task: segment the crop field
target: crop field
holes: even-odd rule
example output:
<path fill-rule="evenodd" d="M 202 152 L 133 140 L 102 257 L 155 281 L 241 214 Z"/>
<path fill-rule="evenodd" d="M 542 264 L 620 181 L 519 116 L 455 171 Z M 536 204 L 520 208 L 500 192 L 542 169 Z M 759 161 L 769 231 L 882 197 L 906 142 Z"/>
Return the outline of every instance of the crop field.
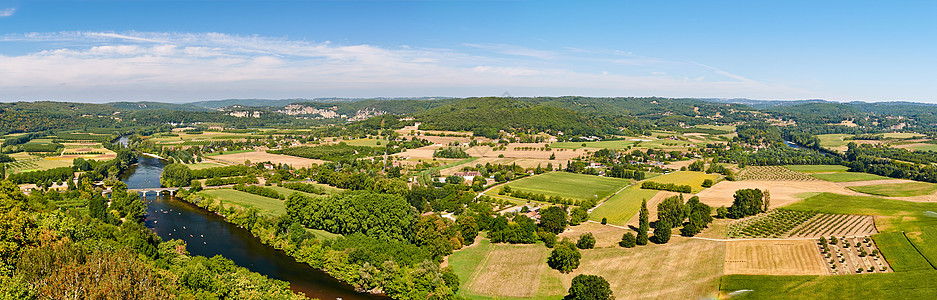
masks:
<path fill-rule="evenodd" d="M 883 233 L 872 236 L 872 238 L 882 253 L 885 259 L 890 265 L 895 272 L 901 272 L 919 270 L 934 270 L 926 259 L 914 248 L 906 236 L 901 232 L 890 232 L 888 233 Z"/>
<path fill-rule="evenodd" d="M 918 137 L 921 137 L 925 135 L 917 133 L 909 132 L 892 132 L 890 133 L 885 133 L 883 134 L 885 138 L 902 139 Z"/>
<path fill-rule="evenodd" d="M 205 154 L 205 156 L 215 156 L 229 154 L 237 154 L 242 153 L 255 152 L 255 150 L 251 149 L 246 149 L 242 150 L 224 151 L 222 151 Z"/>
<path fill-rule="evenodd" d="M 223 164 L 221 164 L 213 162 L 203 162 L 199 163 L 191 164 L 187 165 L 190 169 L 195 170 L 210 168 L 217 167 L 226 166 Z"/>
<path fill-rule="evenodd" d="M 726 243 L 725 268 L 725 274 L 753 274 L 776 275 L 828 275 L 827 269 L 822 257 L 815 248 L 815 241 L 811 240 L 747 240 L 745 241 L 731 241 Z"/>
<path fill-rule="evenodd" d="M 705 179 L 710 179 L 717 182 L 722 176 L 719 174 L 707 174 L 703 172 L 689 171 L 678 171 L 654 177 L 651 181 L 665 184 L 668 183 L 672 183 L 676 185 L 691 185 L 693 193 L 698 193 L 704 189 L 701 185 Z"/>
<path fill-rule="evenodd" d="M 891 179 L 891 178 L 873 174 L 866 173 L 852 172 L 837 172 L 833 173 L 817 173 L 811 174 L 811 176 L 824 180 L 832 182 L 846 182 L 861 181 L 878 180 Z"/>
<path fill-rule="evenodd" d="M 758 275 L 727 275 L 721 279 L 719 288 L 722 293 L 727 294 L 736 292 L 731 299 L 841 299 L 845 298 L 856 299 L 933 299 L 937 298 L 937 286 L 930 284 L 937 275 L 937 271 L 915 271 L 913 272 L 879 273 L 856 276 L 780 276 Z"/>
<path fill-rule="evenodd" d="M 230 189 L 209 189 L 198 192 L 203 195 L 208 195 L 216 199 L 219 199 L 227 206 L 254 207 L 260 210 L 261 214 L 272 216 L 278 216 L 285 213 L 285 206 L 284 201 Z"/>
<path fill-rule="evenodd" d="M 644 141 L 635 144 L 634 147 L 650 148 L 657 149 L 663 149 L 680 148 L 693 147 L 697 144 L 686 141 L 678 140 L 658 139 L 660 140 Z"/>
<path fill-rule="evenodd" d="M 787 168 L 780 166 L 748 166 L 740 171 L 738 174 L 737 179 L 742 180 L 764 180 L 787 181 L 813 181 L 818 179 L 804 173 L 793 171 Z"/>
<path fill-rule="evenodd" d="M 611 226 L 601 225 L 600 223 L 592 222 L 584 222 L 581 224 L 576 226 L 572 226 L 562 233 L 558 235 L 558 239 L 568 238 L 572 241 L 578 241 L 580 236 L 588 232 L 593 234 L 596 240 L 595 248 L 611 248 L 620 247 L 618 243 L 621 241 L 622 235 L 626 232 L 636 233 L 631 230 Z"/>
<path fill-rule="evenodd" d="M 937 227 L 925 227 L 918 231 L 904 233 L 915 247 L 930 263 L 932 265 L 937 262 Z"/>
<path fill-rule="evenodd" d="M 816 136 L 820 139 L 820 146 L 826 148 L 832 148 L 845 146 L 849 143 L 845 139 L 845 138 L 854 136 L 850 134 L 825 134 Z"/>
<path fill-rule="evenodd" d="M 613 196 L 597 207 L 588 215 L 591 220 L 599 221 L 603 218 L 607 218 L 608 224 L 619 225 L 623 225 L 635 216 L 639 212 L 642 200 L 649 200 L 655 196 L 659 191 L 642 189 L 638 185 L 634 185 L 625 189 L 616 195 Z"/>
<path fill-rule="evenodd" d="M 802 224 L 816 215 L 814 212 L 781 210 L 773 210 L 766 213 L 738 220 L 730 224 L 728 230 L 728 236 L 731 238 L 776 238 L 787 237 L 792 229 Z"/>
<path fill-rule="evenodd" d="M 583 144 L 585 144 L 585 147 L 592 148 L 622 149 L 626 149 L 630 146 L 632 146 L 637 142 L 630 139 L 624 139 L 622 140 L 601 141 L 595 142 L 558 142 L 550 144 L 550 148 L 565 149 L 578 149 L 583 148 Z"/>
<path fill-rule="evenodd" d="M 714 207 L 724 206 L 729 207 L 733 201 L 733 196 L 736 191 L 740 189 L 756 188 L 769 191 L 771 195 L 770 208 L 779 208 L 802 200 L 807 195 L 811 194 L 815 195 L 824 192 L 830 192 L 848 195 L 857 193 L 835 183 L 824 181 L 761 181 L 745 180 L 743 181 L 721 181 L 712 187 L 702 191 L 697 194 L 702 202 Z"/>
<path fill-rule="evenodd" d="M 242 164 L 246 161 L 250 161 L 253 163 L 269 161 L 274 164 L 286 164 L 296 168 L 308 167 L 314 164 L 321 164 L 326 161 L 321 160 L 304 158 L 279 154 L 273 154 L 262 151 L 240 152 L 232 151 L 222 155 L 212 156 L 213 159 L 233 164 Z"/>
<path fill-rule="evenodd" d="M 909 182 L 907 183 L 881 184 L 875 185 L 851 186 L 846 188 L 859 192 L 872 195 L 895 197 L 904 197 L 930 195 L 937 191 L 937 184 L 922 182 Z"/>
<path fill-rule="evenodd" d="M 709 129 L 725 131 L 733 132 L 737 129 L 735 125 L 711 125 L 707 124 L 705 125 L 695 125 L 696 128 Z"/>
<path fill-rule="evenodd" d="M 265 188 L 268 188 L 277 191 L 277 192 L 285 197 L 289 197 L 293 192 L 299 193 L 308 197 L 323 197 L 323 195 L 320 195 L 298 191 L 282 187 L 276 186 L 265 186 Z"/>
<path fill-rule="evenodd" d="M 549 196 L 556 196 L 574 199 L 603 199 L 630 183 L 630 180 L 617 178 L 605 177 L 564 172 L 552 172 L 520 179 L 506 184 L 512 188 L 526 192 L 542 194 Z M 492 192 L 497 193 L 494 189 Z"/>
<path fill-rule="evenodd" d="M 379 147 L 383 144 L 384 145 L 386 145 L 386 141 L 384 141 L 380 139 L 354 139 L 352 140 L 342 140 L 347 144 L 353 146 Z"/>
<path fill-rule="evenodd" d="M 545 261 L 551 250 L 540 244 L 530 245 L 486 244 L 481 240 L 478 245 L 460 250 L 449 257 L 449 264 L 464 283 L 459 290 L 461 294 L 476 299 L 490 298 L 505 299 L 520 297 L 539 299 L 559 299 L 566 294 L 572 278 L 580 274 L 601 274 L 609 283 L 615 295 L 620 298 L 646 298 L 691 299 L 715 296 L 719 278 L 722 274 L 726 243 L 676 237 L 665 245 L 651 245 L 627 249 L 616 247 L 582 250 L 581 266 L 570 274 L 562 274 L 548 267 Z"/>
<path fill-rule="evenodd" d="M 845 166 L 839 165 L 785 165 L 784 167 L 790 170 L 803 173 L 818 173 L 841 172 L 846 172 L 849 168 Z"/>
<path fill-rule="evenodd" d="M 821 213 L 804 222 L 789 232 L 788 237 L 803 238 L 810 237 L 814 238 L 836 236 L 869 236 L 877 233 L 872 216 L 835 214 L 825 214 Z"/>
<path fill-rule="evenodd" d="M 789 205 L 784 208 L 792 210 L 813 211 L 834 214 L 846 214 L 875 216 L 875 225 L 880 232 L 899 231 L 920 231 L 922 227 L 937 226 L 937 218 L 933 212 L 937 212 L 937 203 L 903 201 L 869 196 L 852 196 L 829 193 L 822 193 L 817 195 Z"/>

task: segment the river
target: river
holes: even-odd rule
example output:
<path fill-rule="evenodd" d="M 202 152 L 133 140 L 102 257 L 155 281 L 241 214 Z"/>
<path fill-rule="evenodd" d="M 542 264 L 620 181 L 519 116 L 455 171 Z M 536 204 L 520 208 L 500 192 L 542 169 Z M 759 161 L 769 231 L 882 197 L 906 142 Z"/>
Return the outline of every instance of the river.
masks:
<path fill-rule="evenodd" d="M 193 255 L 211 257 L 219 254 L 231 260 L 238 265 L 269 277 L 289 282 L 293 291 L 304 293 L 307 297 L 323 299 L 388 299 L 380 296 L 355 292 L 352 287 L 333 278 L 324 272 L 298 262 L 283 252 L 264 244 L 247 230 L 226 222 L 222 217 L 174 197 L 156 195 L 152 193 L 144 199 L 148 209 L 145 224 L 164 240 L 179 239 L 186 241 L 188 251 Z M 129 169 L 121 179 L 131 189 L 160 187 L 159 178 L 165 164 L 158 159 L 146 156 L 138 156 L 139 163 Z"/>

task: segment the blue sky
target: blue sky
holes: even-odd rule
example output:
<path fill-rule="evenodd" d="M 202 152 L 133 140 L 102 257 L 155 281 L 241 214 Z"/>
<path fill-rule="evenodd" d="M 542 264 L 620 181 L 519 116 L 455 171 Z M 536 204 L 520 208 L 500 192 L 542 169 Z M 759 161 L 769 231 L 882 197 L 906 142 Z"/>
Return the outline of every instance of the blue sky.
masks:
<path fill-rule="evenodd" d="M 791 1 L 262 1 L 0 1 L 0 100 L 56 100 L 102 102 L 124 100 L 189 101 L 230 98 L 284 98 L 408 96 L 497 96 L 507 91 L 516 96 L 584 95 L 589 96 L 741 97 L 760 99 L 899 100 L 937 102 L 937 89 L 932 88 L 937 69 L 937 18 L 937 2 Z"/>

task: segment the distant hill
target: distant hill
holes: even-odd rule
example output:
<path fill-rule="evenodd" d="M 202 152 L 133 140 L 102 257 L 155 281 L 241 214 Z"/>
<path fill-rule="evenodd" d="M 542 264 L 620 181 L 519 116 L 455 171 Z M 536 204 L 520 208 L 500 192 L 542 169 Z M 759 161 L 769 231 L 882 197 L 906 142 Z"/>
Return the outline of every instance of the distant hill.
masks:
<path fill-rule="evenodd" d="M 781 106 L 789 106 L 814 103 L 839 103 L 831 101 L 819 99 L 797 100 L 758 100 L 743 98 L 722 99 L 718 98 L 700 98 L 699 100 L 711 102 L 722 103 L 740 104 L 759 109 Z"/>
<path fill-rule="evenodd" d="M 310 99 L 306 98 L 282 99 L 275 100 L 273 99 L 233 99 L 215 100 L 192 102 L 188 104 L 206 108 L 215 109 L 237 105 L 253 107 L 283 107 L 291 104 L 308 102 L 319 103 L 332 103 L 353 102 L 367 100 L 383 101 L 394 100 L 429 100 L 446 99 L 450 97 L 401 97 L 391 98 L 387 97 L 367 98 L 336 98 L 314 98 Z"/>
<path fill-rule="evenodd" d="M 211 111 L 211 109 L 190 104 L 169 103 L 145 101 L 138 102 L 119 102 L 105 103 L 119 110 L 128 110 L 132 111 L 160 109 L 186 111 Z"/>

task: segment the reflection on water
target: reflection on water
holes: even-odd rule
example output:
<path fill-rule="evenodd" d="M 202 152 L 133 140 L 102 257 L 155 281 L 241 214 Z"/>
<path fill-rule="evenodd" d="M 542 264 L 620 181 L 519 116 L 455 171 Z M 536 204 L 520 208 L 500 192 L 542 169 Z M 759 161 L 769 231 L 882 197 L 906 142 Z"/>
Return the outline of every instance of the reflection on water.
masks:
<path fill-rule="evenodd" d="M 221 255 L 250 270 L 270 277 L 290 282 L 292 290 L 304 293 L 308 296 L 323 299 L 387 299 L 373 295 L 356 293 L 351 287 L 329 276 L 325 273 L 298 262 L 291 257 L 282 252 L 263 244 L 247 230 L 228 223 L 221 217 L 174 197 L 158 196 L 151 192 L 146 198 L 147 209 L 146 226 L 150 228 L 164 240 L 179 239 L 186 241 L 190 254 L 210 257 L 216 255 Z M 164 164 L 155 158 L 140 156 L 138 165 L 128 171 L 122 179 L 130 189 L 160 187 L 159 178 Z"/>

